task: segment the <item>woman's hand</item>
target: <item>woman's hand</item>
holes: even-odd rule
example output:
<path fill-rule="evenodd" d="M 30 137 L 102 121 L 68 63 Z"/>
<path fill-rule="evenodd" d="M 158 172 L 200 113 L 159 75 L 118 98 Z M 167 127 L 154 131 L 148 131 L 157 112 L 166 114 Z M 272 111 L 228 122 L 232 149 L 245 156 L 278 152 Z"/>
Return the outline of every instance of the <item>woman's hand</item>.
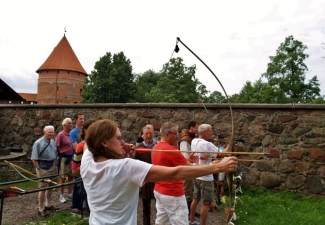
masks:
<path fill-rule="evenodd" d="M 198 157 L 199 156 L 195 155 L 195 153 L 191 153 L 188 158 L 188 161 L 192 163 L 198 163 Z"/>

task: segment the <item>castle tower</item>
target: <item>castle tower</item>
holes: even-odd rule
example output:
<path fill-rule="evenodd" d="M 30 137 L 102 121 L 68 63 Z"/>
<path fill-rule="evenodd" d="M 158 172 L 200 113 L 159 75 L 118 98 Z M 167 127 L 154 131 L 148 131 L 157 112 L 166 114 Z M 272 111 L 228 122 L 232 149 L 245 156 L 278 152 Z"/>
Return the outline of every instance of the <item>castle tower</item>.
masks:
<path fill-rule="evenodd" d="M 86 72 L 80 63 L 78 59 L 70 45 L 67 39 L 64 34 L 64 36 L 46 60 L 40 67 L 36 72 L 39 74 L 38 83 L 37 104 L 71 104 L 80 103 L 82 90 L 83 90 L 84 81 L 87 76 Z"/>

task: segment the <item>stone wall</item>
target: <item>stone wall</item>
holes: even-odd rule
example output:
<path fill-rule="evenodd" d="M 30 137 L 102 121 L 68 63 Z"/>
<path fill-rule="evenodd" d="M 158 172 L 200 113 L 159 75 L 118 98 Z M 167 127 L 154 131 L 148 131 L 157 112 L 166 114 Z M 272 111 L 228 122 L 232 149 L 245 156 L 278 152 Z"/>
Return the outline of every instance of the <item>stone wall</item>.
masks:
<path fill-rule="evenodd" d="M 325 195 L 325 105 L 275 105 L 261 104 L 255 105 L 233 104 L 235 131 L 235 138 L 243 138 L 246 142 L 237 144 L 237 151 L 256 152 L 266 152 L 271 151 L 279 155 L 279 159 L 268 159 L 263 156 L 246 156 L 255 159 L 265 160 L 258 162 L 242 162 L 238 172 L 243 172 L 244 183 L 254 186 L 261 186 L 271 189 L 281 189 L 298 191 L 307 194 L 318 194 Z M 220 134 L 225 137 L 230 137 L 231 129 L 231 119 L 228 104 L 206 104 L 207 111 L 200 104 L 135 104 L 90 104 L 84 105 L 80 104 L 72 105 L 0 105 L 0 125 L 1 143 L 7 146 L 22 147 L 26 152 L 30 152 L 33 142 L 42 136 L 42 130 L 45 125 L 54 125 L 57 133 L 62 129 L 61 122 L 66 117 L 71 117 L 78 112 L 83 113 L 86 119 L 102 119 L 107 118 L 116 121 L 120 126 L 124 140 L 130 143 L 135 141 L 140 130 L 147 122 L 154 126 L 156 138 L 158 137 L 161 124 L 168 121 L 178 124 L 180 129 L 185 128 L 188 120 L 195 120 L 199 123 L 206 123 L 211 124 L 215 135 Z"/>

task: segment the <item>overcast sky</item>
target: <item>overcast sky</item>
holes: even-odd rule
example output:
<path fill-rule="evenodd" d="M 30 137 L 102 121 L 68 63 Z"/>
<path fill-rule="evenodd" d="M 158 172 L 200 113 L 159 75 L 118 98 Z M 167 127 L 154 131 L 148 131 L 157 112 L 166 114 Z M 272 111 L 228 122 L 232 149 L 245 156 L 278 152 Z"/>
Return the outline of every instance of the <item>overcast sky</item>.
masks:
<path fill-rule="evenodd" d="M 89 74 L 93 69 L 96 61 L 108 52 L 114 54 L 122 51 L 131 61 L 134 73 L 142 73 L 147 70 L 152 69 L 157 72 L 161 70 L 163 65 L 169 61 L 178 37 L 202 59 L 219 78 L 229 95 L 239 93 L 246 81 L 256 81 L 266 70 L 269 56 L 274 56 L 278 47 L 290 35 L 307 45 L 309 58 L 305 61 L 310 71 L 306 74 L 306 83 L 312 76 L 317 75 L 321 85 L 321 94 L 325 95 L 325 51 L 323 42 L 325 42 L 325 0 L 319 0 L 223 0 L 201 1 L 187 0 L 150 0 L 145 1 L 135 0 L 98 1 L 94 0 L 54 0 L 50 1 L 38 0 L 0 0 L 0 77 L 17 92 L 37 93 L 37 85 L 38 75 L 35 71 L 41 66 L 64 35 L 64 27 L 67 31 L 66 37 L 84 68 Z M 180 53 L 174 53 L 172 57 L 182 57 L 187 68 L 195 64 L 197 68 L 196 76 L 211 91 L 216 90 L 222 92 L 217 82 L 210 72 L 184 47 L 179 43 Z"/>

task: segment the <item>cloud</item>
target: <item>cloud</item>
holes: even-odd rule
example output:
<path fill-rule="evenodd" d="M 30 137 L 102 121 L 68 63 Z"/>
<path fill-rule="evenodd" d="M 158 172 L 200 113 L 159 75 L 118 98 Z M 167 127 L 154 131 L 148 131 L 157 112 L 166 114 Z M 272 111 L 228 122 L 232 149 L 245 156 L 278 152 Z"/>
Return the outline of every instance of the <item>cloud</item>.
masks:
<path fill-rule="evenodd" d="M 286 37 L 291 35 L 308 46 L 307 53 L 311 56 L 305 61 L 310 71 L 305 77 L 310 77 L 317 74 L 321 84 L 322 94 L 325 94 L 324 58 L 325 52 L 320 43 L 324 42 L 325 2 L 321 0 L 300 1 L 296 0 L 273 0 L 267 1 L 249 0 L 219 1 L 209 0 L 202 2 L 189 0 L 139 1 L 122 0 L 118 1 L 71 1 L 54 0 L 44 1 L 34 0 L 32 8 L 29 1 L 18 0 L 14 1 L 1 1 L 0 20 L 5 22 L 0 25 L 0 77 L 17 91 L 30 92 L 36 93 L 38 76 L 35 71 L 40 67 L 63 36 L 65 26 L 67 30 L 66 36 L 85 70 L 89 73 L 93 70 L 95 63 L 108 52 L 114 54 L 122 51 L 131 61 L 134 73 L 141 73 L 150 69 L 157 71 L 161 70 L 163 65 L 169 61 L 176 42 L 176 37 L 180 37 L 212 70 L 221 80 L 229 94 L 238 93 L 247 80 L 256 81 L 266 69 L 269 57 L 276 54 L 276 50 Z M 174 53 L 172 57 L 182 57 L 186 66 L 197 65 L 197 77 L 211 91 L 220 90 L 216 81 L 210 73 L 193 55 L 180 45 L 180 53 Z"/>
<path fill-rule="evenodd" d="M 14 90 L 18 93 L 37 93 L 37 86 L 38 76 L 36 73 L 32 73 L 23 69 L 17 72 L 18 73 L 13 73 L 7 70 L 1 69 L 0 70 L 0 76 L 2 80 Z"/>

